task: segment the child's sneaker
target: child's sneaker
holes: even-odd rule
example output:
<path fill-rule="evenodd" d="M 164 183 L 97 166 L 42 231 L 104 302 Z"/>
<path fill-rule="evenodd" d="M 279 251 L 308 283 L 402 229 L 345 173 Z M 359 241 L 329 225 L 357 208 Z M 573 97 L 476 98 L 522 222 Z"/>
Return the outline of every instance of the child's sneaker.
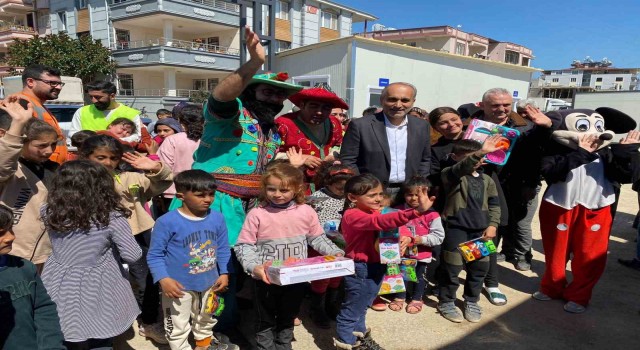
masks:
<path fill-rule="evenodd" d="M 166 333 L 164 327 L 162 323 L 145 324 L 139 323 L 139 335 L 143 337 L 148 338 L 156 342 L 156 343 L 165 345 L 168 344 L 168 340 L 166 338 Z"/>
<path fill-rule="evenodd" d="M 540 301 L 549 301 L 553 299 L 549 296 L 540 291 L 537 291 L 532 294 L 532 296 L 533 298 Z"/>
<path fill-rule="evenodd" d="M 586 307 L 571 301 L 568 301 L 564 306 L 564 310 L 570 313 L 574 313 L 576 314 L 583 313 L 586 311 Z"/>
<path fill-rule="evenodd" d="M 229 350 L 239 350 L 239 346 L 233 343 L 229 338 L 229 337 L 224 334 L 220 333 L 214 332 L 214 337 L 216 338 L 222 343 L 226 345 L 227 345 Z"/>
<path fill-rule="evenodd" d="M 384 350 L 371 336 L 371 328 L 367 328 L 366 332 L 363 334 L 359 332 L 353 332 L 353 334 L 357 337 L 360 344 L 361 348 L 355 348 L 353 349 L 380 350 Z"/>
<path fill-rule="evenodd" d="M 474 323 L 476 323 L 480 321 L 482 316 L 482 310 L 478 304 L 477 302 L 465 301 L 464 304 L 464 318 L 468 321 Z"/>
<path fill-rule="evenodd" d="M 198 350 L 229 350 L 229 349 L 228 345 L 223 343 L 216 339 L 212 337 L 209 346 L 197 346 L 193 349 Z"/>
<path fill-rule="evenodd" d="M 464 319 L 462 314 L 458 308 L 456 307 L 454 301 L 450 302 L 442 302 L 437 305 L 437 309 L 442 315 L 446 319 L 452 322 L 461 323 Z"/>

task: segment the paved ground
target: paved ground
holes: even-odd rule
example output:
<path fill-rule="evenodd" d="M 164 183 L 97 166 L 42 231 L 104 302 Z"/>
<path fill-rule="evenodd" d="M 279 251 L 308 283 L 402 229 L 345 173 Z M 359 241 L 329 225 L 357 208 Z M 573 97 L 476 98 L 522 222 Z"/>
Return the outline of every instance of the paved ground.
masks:
<path fill-rule="evenodd" d="M 630 227 L 638 207 L 636 193 L 624 186 L 611 238 L 608 266 L 604 275 L 595 290 L 591 305 L 584 315 L 572 315 L 563 311 L 561 301 L 538 302 L 529 297 L 537 288 L 544 266 L 537 215 L 534 224 L 534 259 L 532 272 L 517 272 L 510 263 L 501 263 L 500 276 L 503 291 L 509 298 L 508 305 L 500 307 L 493 306 L 484 298 L 480 301 L 484 311 L 483 320 L 477 324 L 468 323 L 454 324 L 442 318 L 435 310 L 436 299 L 431 296 L 420 314 L 410 315 L 403 312 L 368 312 L 368 324 L 373 330 L 374 338 L 385 348 L 391 350 L 436 349 L 610 349 L 637 349 L 640 318 L 640 273 L 617 264 L 618 257 L 631 258 L 635 250 L 635 231 Z M 333 349 L 331 339 L 335 330 L 326 331 L 315 328 L 309 319 L 304 304 L 303 325 L 295 328 L 297 341 L 293 344 L 295 350 L 320 349 Z M 159 347 L 135 335 L 132 329 L 122 336 L 117 349 L 168 349 L 168 347 Z"/>

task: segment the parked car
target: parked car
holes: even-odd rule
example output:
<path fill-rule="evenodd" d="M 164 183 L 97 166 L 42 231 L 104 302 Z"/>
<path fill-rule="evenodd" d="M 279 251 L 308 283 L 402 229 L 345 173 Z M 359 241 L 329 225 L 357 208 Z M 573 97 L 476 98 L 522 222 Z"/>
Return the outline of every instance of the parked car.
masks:
<path fill-rule="evenodd" d="M 81 104 L 44 104 L 51 112 L 55 116 L 64 135 L 66 139 L 66 143 L 68 147 L 71 147 L 71 141 L 68 135 L 71 128 L 71 124 L 73 116 L 76 111 L 84 105 Z"/>

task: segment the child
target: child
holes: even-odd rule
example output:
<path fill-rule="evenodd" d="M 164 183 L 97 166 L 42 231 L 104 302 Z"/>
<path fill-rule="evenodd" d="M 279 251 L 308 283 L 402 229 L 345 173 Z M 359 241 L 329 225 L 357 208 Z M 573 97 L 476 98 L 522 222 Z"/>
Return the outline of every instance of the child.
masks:
<path fill-rule="evenodd" d="M 12 231 L 13 213 L 8 207 L 0 204 L 0 325 L 0 346 L 4 349 L 47 349 L 65 350 L 56 306 L 47 293 L 34 265 L 29 261 L 9 255 L 15 236 Z"/>
<path fill-rule="evenodd" d="M 500 206 L 496 184 L 488 175 L 482 173 L 481 168 L 484 164 L 483 157 L 487 154 L 497 150 L 496 143 L 501 139 L 496 134 L 486 139 L 483 145 L 473 140 L 460 140 L 454 144 L 450 158 L 458 163 L 443 170 L 441 175 L 443 186 L 443 192 L 446 196 L 443 214 L 446 224 L 446 235 L 442 245 L 442 255 L 441 272 L 438 283 L 440 288 L 438 310 L 446 319 L 457 323 L 462 322 L 463 316 L 454 304 L 459 283 L 458 275 L 464 266 L 466 273 L 464 296 L 464 318 L 471 322 L 480 322 L 482 311 L 478 303 L 484 279 L 489 267 L 489 256 L 465 264 L 457 248 L 460 243 L 481 237 L 486 240 L 494 238 L 500 219 Z"/>
<path fill-rule="evenodd" d="M 16 97 L 9 97 L 2 102 L 0 109 L 5 111 L 11 116 L 12 120 L 4 137 L 0 138 L 0 196 L 0 203 L 13 209 L 14 221 L 13 231 L 17 234 L 12 251 L 13 255 L 29 260 L 36 265 L 39 272 L 51 252 L 51 244 L 40 219 L 40 208 L 47 196 L 47 187 L 58 164 L 49 160 L 55 149 L 58 142 L 58 134 L 52 126 L 32 116 L 32 108 L 30 104 L 25 111 Z"/>
<path fill-rule="evenodd" d="M 71 145 L 74 148 L 69 148 L 69 152 L 67 160 L 78 160 L 78 149 L 80 149 L 85 140 L 92 136 L 94 136 L 97 134 L 95 131 L 87 130 L 82 130 L 75 133 L 70 137 Z"/>
<path fill-rule="evenodd" d="M 150 144 L 146 146 L 148 157 L 154 160 L 159 160 L 157 153 L 160 147 L 166 138 L 172 135 L 183 132 L 183 128 L 178 120 L 171 118 L 163 118 L 165 119 L 158 120 L 155 125 L 155 132 L 156 136 L 152 140 Z"/>
<path fill-rule="evenodd" d="M 156 111 L 156 114 L 157 120 L 152 122 L 147 126 L 147 130 L 151 137 L 153 137 L 157 136 L 155 133 L 155 125 L 157 121 L 163 119 L 172 117 L 172 112 L 168 110 L 163 108 Z"/>
<path fill-rule="evenodd" d="M 266 271 L 265 263 L 275 260 L 285 260 L 289 258 L 303 259 L 307 257 L 308 244 L 322 255 L 341 255 L 345 253 L 328 239 L 319 223 L 317 215 L 309 205 L 304 204 L 305 196 L 305 186 L 302 172 L 290 164 L 278 163 L 267 168 L 261 179 L 261 205 L 253 209 L 248 213 L 234 250 L 244 270 L 254 278 L 254 308 L 256 313 L 255 338 L 258 349 L 290 349 L 293 338 L 294 319 L 298 313 L 303 299 L 306 283 L 281 286 L 270 284 Z"/>
<path fill-rule="evenodd" d="M 352 349 L 360 347 L 367 349 L 382 349 L 371 337 L 370 329 L 366 327 L 365 319 L 367 308 L 378 294 L 383 276 L 385 272 L 384 265 L 380 264 L 380 256 L 375 243 L 380 230 L 389 230 L 397 228 L 420 216 L 428 210 L 433 203 L 434 197 L 429 198 L 424 187 L 419 192 L 419 207 L 384 214 L 380 214 L 382 197 L 384 192 L 381 182 L 374 176 L 370 174 L 362 174 L 349 179 L 345 186 L 346 201 L 341 225 L 343 234 L 347 245 L 346 256 L 353 259 L 355 264 L 355 275 L 345 276 L 345 299 L 337 319 L 337 339 L 334 339 L 334 345 L 340 349 Z M 400 248 L 406 248 L 406 241 Z"/>
<path fill-rule="evenodd" d="M 324 163 L 318 170 L 314 179 L 317 187 L 322 189 L 315 192 L 310 196 L 311 200 L 320 200 L 313 206 L 318 215 L 320 223 L 326 232 L 331 231 L 338 232 L 344 206 L 344 186 L 347 180 L 354 176 L 354 172 L 351 168 L 344 165 L 338 164 Z M 336 278 L 312 281 L 311 286 L 312 295 L 310 315 L 312 320 L 319 328 L 330 329 L 330 319 L 335 319 L 339 311 L 339 305 L 337 301 L 339 292 L 339 288 L 342 278 L 337 276 Z M 339 247 L 341 243 L 344 249 L 344 243 L 332 239 Z M 312 249 L 309 253 L 310 256 L 319 255 Z"/>
<path fill-rule="evenodd" d="M 119 139 L 123 139 L 128 137 L 136 133 L 137 129 L 136 124 L 132 120 L 125 118 L 116 118 L 111 122 L 107 128 L 107 131 L 111 133 L 115 137 Z"/>
<path fill-rule="evenodd" d="M 183 171 L 191 169 L 193 162 L 192 156 L 199 145 L 203 131 L 204 119 L 202 116 L 202 107 L 198 105 L 188 105 L 182 108 L 178 116 L 181 125 L 185 132 L 177 133 L 166 138 L 158 150 L 157 154 L 159 158 L 172 172 L 175 176 Z M 166 213 L 172 200 L 175 196 L 175 189 L 172 185 L 168 190 L 165 191 L 162 197 L 155 197 L 162 199 L 156 202 L 159 215 Z"/>
<path fill-rule="evenodd" d="M 56 304 L 67 349 L 111 347 L 113 337 L 120 335 L 130 327 L 140 312 L 127 279 L 123 274 L 120 262 L 132 263 L 140 259 L 142 253 L 131 233 L 131 229 L 126 219 L 132 212 L 121 203 L 120 197 L 115 188 L 112 176 L 106 168 L 96 163 L 84 160 L 75 160 L 61 165 L 51 183 L 45 206 L 41 209 L 42 219 L 51 240 L 53 251 L 45 265 L 42 279 L 47 290 Z"/>
<path fill-rule="evenodd" d="M 188 343 L 189 333 L 193 330 L 197 350 L 221 350 L 229 348 L 213 336 L 213 328 L 216 322 L 212 315 L 201 312 L 201 305 L 206 303 L 208 291 L 215 293 L 226 293 L 229 280 L 227 266 L 231 256 L 228 240 L 226 224 L 222 215 L 209 209 L 214 197 L 216 186 L 213 176 L 201 170 L 186 170 L 175 177 L 176 196 L 182 200 L 182 206 L 160 217 L 154 226 L 152 239 L 147 258 L 154 282 L 159 282 L 163 289 L 162 304 L 164 312 L 164 325 L 171 350 L 192 349 Z M 193 328 L 189 325 L 191 315 L 193 319 Z"/>
<path fill-rule="evenodd" d="M 128 220 L 133 234 L 143 252 L 143 257 L 146 257 L 154 221 L 150 214 L 146 211 L 144 206 L 151 198 L 164 192 L 172 183 L 172 175 L 170 170 L 160 162 L 154 161 L 137 153 L 124 153 L 122 144 L 114 138 L 106 135 L 97 135 L 86 140 L 79 152 L 81 159 L 86 159 L 102 164 L 112 175 L 116 190 L 122 196 L 121 203 L 133 213 Z M 141 299 L 142 307 L 141 323 L 139 325 L 139 331 L 140 335 L 150 338 L 161 344 L 166 344 L 163 327 L 157 322 L 158 314 L 157 309 L 160 302 L 158 286 L 152 282 L 145 258 L 134 264 L 130 264 L 130 272 L 138 287 L 138 298 Z M 117 168 L 122 159 L 136 170 L 144 172 L 117 171 Z"/>
<path fill-rule="evenodd" d="M 405 226 L 413 228 L 414 232 L 406 231 L 399 231 L 402 232 L 413 233 L 413 243 L 409 247 L 417 246 L 417 256 L 409 256 L 418 260 L 416 268 L 417 283 L 413 283 L 413 293 L 409 295 L 410 301 L 405 310 L 408 314 L 415 314 L 421 311 L 423 304 L 422 300 L 428 280 L 427 275 L 430 271 L 432 276 L 437 266 L 433 257 L 433 249 L 440 246 L 444 240 L 445 234 L 440 216 L 434 209 L 430 209 L 428 212 L 418 218 L 412 220 Z M 416 176 L 405 182 L 401 192 L 406 202 L 397 208 L 402 210 L 412 208 L 416 209 L 419 205 L 419 193 L 421 188 L 431 189 L 431 182 L 425 178 Z M 407 293 L 400 293 L 390 305 L 397 304 L 398 300 L 403 303 Z M 399 305 L 401 310 L 402 304 Z"/>

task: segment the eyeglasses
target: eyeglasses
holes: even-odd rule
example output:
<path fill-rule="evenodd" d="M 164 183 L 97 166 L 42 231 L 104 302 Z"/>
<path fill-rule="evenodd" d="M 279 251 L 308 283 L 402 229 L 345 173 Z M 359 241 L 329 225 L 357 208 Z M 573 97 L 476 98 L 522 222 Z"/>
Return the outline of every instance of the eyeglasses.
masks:
<path fill-rule="evenodd" d="M 272 89 L 265 88 L 259 91 L 266 97 L 271 97 L 275 95 L 276 97 L 281 98 L 287 98 L 289 93 L 285 90 L 281 89 L 276 90 Z"/>
<path fill-rule="evenodd" d="M 62 89 L 66 83 L 59 81 L 47 80 L 36 78 L 31 78 L 38 81 L 42 81 L 43 83 L 47 84 L 52 87 L 55 87 L 60 86 Z"/>

